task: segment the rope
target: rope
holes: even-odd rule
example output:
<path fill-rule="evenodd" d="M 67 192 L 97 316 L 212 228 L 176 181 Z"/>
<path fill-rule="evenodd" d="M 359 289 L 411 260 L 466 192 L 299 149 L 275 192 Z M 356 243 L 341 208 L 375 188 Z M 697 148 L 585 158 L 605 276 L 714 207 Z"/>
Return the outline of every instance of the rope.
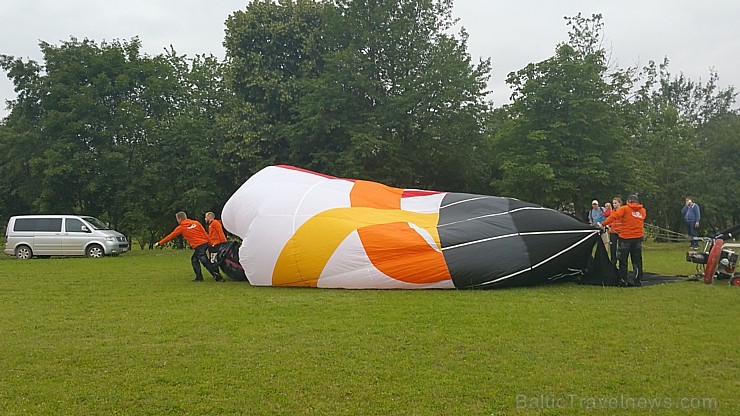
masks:
<path fill-rule="evenodd" d="M 648 234 L 653 238 L 671 242 L 683 242 L 691 240 L 688 234 L 676 232 L 668 229 L 662 228 L 658 226 L 651 224 L 645 224 L 644 227 Z"/>

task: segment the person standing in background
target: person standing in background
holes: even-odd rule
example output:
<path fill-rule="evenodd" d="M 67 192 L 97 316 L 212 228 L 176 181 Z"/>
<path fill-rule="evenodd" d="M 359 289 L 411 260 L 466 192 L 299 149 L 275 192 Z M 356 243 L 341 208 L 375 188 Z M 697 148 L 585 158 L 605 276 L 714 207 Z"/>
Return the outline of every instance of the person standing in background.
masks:
<path fill-rule="evenodd" d="M 605 208 L 599 206 L 598 200 L 592 200 L 592 208 L 589 212 L 588 218 L 590 225 L 596 226 L 602 222 L 603 222 L 606 217 L 604 214 L 605 212 Z M 600 237 L 604 245 L 608 250 L 609 239 L 609 235 L 607 230 L 603 229 Z"/>
<path fill-rule="evenodd" d="M 619 233 L 621 228 L 621 220 L 617 219 L 612 222 L 609 226 L 609 249 L 611 262 L 617 267 L 617 262 L 618 258 L 617 254 L 618 250 Z M 612 210 L 608 216 L 617 211 L 622 205 L 622 200 L 620 196 L 615 196 L 612 201 Z"/>
<path fill-rule="evenodd" d="M 612 203 L 608 202 L 606 202 L 603 209 L 602 215 L 604 219 L 611 215 L 612 211 Z"/>
<path fill-rule="evenodd" d="M 591 210 L 589 211 L 588 218 L 589 224 L 595 226 L 604 220 L 603 209 L 599 205 L 598 200 L 593 200 Z"/>
<path fill-rule="evenodd" d="M 685 204 L 682 208 L 682 216 L 684 220 L 685 228 L 690 240 L 690 249 L 699 249 L 699 243 L 697 231 L 700 225 L 701 215 L 699 205 L 693 202 L 692 197 L 685 197 Z"/>
<path fill-rule="evenodd" d="M 605 227 L 601 236 L 606 249 L 608 251 L 610 250 L 611 228 L 609 227 Z M 610 216 L 613 211 L 612 209 L 612 205 L 610 202 L 606 202 L 602 208 L 602 221 Z"/>

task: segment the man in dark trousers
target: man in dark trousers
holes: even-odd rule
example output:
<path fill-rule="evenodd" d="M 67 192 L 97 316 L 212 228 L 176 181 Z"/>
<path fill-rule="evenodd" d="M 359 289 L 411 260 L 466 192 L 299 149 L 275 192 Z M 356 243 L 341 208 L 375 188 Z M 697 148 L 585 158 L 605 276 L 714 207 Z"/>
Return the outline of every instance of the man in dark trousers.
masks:
<path fill-rule="evenodd" d="M 208 234 L 210 242 L 209 251 L 211 255 L 211 263 L 216 263 L 215 258 L 221 244 L 227 241 L 222 225 L 221 221 L 215 219 L 215 214 L 209 211 L 205 215 L 205 220 L 208 225 Z"/>
<path fill-rule="evenodd" d="M 641 286 L 641 282 L 643 273 L 642 260 L 642 244 L 644 233 L 643 229 L 646 216 L 646 209 L 640 204 L 637 195 L 631 195 L 627 197 L 627 204 L 612 212 L 610 216 L 598 225 L 605 226 L 617 221 L 621 221 L 621 226 L 618 239 L 618 243 L 619 277 L 622 284 L 628 286 Z M 628 258 L 631 258 L 634 271 L 634 279 L 628 279 Z"/>
<path fill-rule="evenodd" d="M 609 231 L 610 247 L 610 258 L 613 265 L 617 266 L 618 254 L 618 242 L 619 234 L 621 230 L 621 220 L 615 220 L 609 224 Z M 612 201 L 613 208 L 612 212 L 616 211 L 622 206 L 623 202 L 621 197 L 615 196 Z"/>
<path fill-rule="evenodd" d="M 699 249 L 699 241 L 697 237 L 697 229 L 699 229 L 701 217 L 699 205 L 695 203 L 691 197 L 685 197 L 685 204 L 682 208 L 682 217 L 684 218 L 685 228 L 690 240 L 690 249 Z"/>
<path fill-rule="evenodd" d="M 218 271 L 218 267 L 210 262 L 206 252 L 209 245 L 209 238 L 203 226 L 197 221 L 188 219 L 185 212 L 181 211 L 176 213 L 176 219 L 179 225 L 168 235 L 158 242 L 156 246 L 162 246 L 166 243 L 179 235 L 182 235 L 194 251 L 191 258 L 191 262 L 195 275 L 195 282 L 203 281 L 201 263 L 211 273 L 217 282 L 225 281 Z"/>

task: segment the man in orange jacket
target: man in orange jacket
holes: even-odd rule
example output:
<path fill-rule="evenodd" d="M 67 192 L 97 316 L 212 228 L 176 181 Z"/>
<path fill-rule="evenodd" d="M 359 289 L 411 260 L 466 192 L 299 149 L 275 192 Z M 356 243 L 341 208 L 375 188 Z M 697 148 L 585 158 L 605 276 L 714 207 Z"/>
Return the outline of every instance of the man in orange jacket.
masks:
<path fill-rule="evenodd" d="M 210 242 L 209 251 L 211 255 L 211 262 L 215 264 L 215 256 L 218 251 L 220 245 L 227 241 L 223 228 L 221 221 L 215 219 L 215 214 L 212 212 L 207 212 L 205 215 L 205 220 L 208 225 L 208 234 Z"/>
<path fill-rule="evenodd" d="M 195 275 L 194 281 L 203 281 L 202 271 L 200 265 L 202 264 L 213 276 L 217 282 L 225 281 L 218 271 L 218 267 L 210 262 L 206 254 L 209 243 L 209 237 L 202 225 L 197 221 L 188 219 L 185 212 L 181 211 L 176 213 L 176 219 L 179 225 L 168 235 L 158 242 L 156 246 L 162 246 L 166 243 L 181 234 L 194 250 L 194 252 L 191 258 L 191 262 Z"/>
<path fill-rule="evenodd" d="M 605 226 L 617 221 L 621 221 L 621 226 L 619 231 L 618 244 L 619 274 L 620 280 L 624 285 L 631 286 L 641 286 L 641 282 L 643 273 L 642 266 L 642 243 L 644 234 L 643 229 L 646 216 L 646 209 L 640 204 L 637 195 L 631 195 L 627 197 L 627 204 L 612 212 L 610 216 L 598 225 Z M 634 271 L 634 279 L 628 279 L 628 258 L 631 258 Z"/>

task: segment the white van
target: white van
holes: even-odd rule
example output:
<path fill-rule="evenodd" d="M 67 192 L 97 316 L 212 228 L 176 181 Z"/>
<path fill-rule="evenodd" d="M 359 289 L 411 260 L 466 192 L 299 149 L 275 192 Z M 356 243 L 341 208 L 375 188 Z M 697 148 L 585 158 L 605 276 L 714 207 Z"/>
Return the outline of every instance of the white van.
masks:
<path fill-rule="evenodd" d="M 28 215 L 11 217 L 7 225 L 4 254 L 15 256 L 20 259 L 29 259 L 34 256 L 83 256 L 99 258 L 108 255 L 117 255 L 129 250 L 129 243 L 124 235 L 107 227 L 103 222 L 96 218 L 88 216 L 66 215 Z"/>

